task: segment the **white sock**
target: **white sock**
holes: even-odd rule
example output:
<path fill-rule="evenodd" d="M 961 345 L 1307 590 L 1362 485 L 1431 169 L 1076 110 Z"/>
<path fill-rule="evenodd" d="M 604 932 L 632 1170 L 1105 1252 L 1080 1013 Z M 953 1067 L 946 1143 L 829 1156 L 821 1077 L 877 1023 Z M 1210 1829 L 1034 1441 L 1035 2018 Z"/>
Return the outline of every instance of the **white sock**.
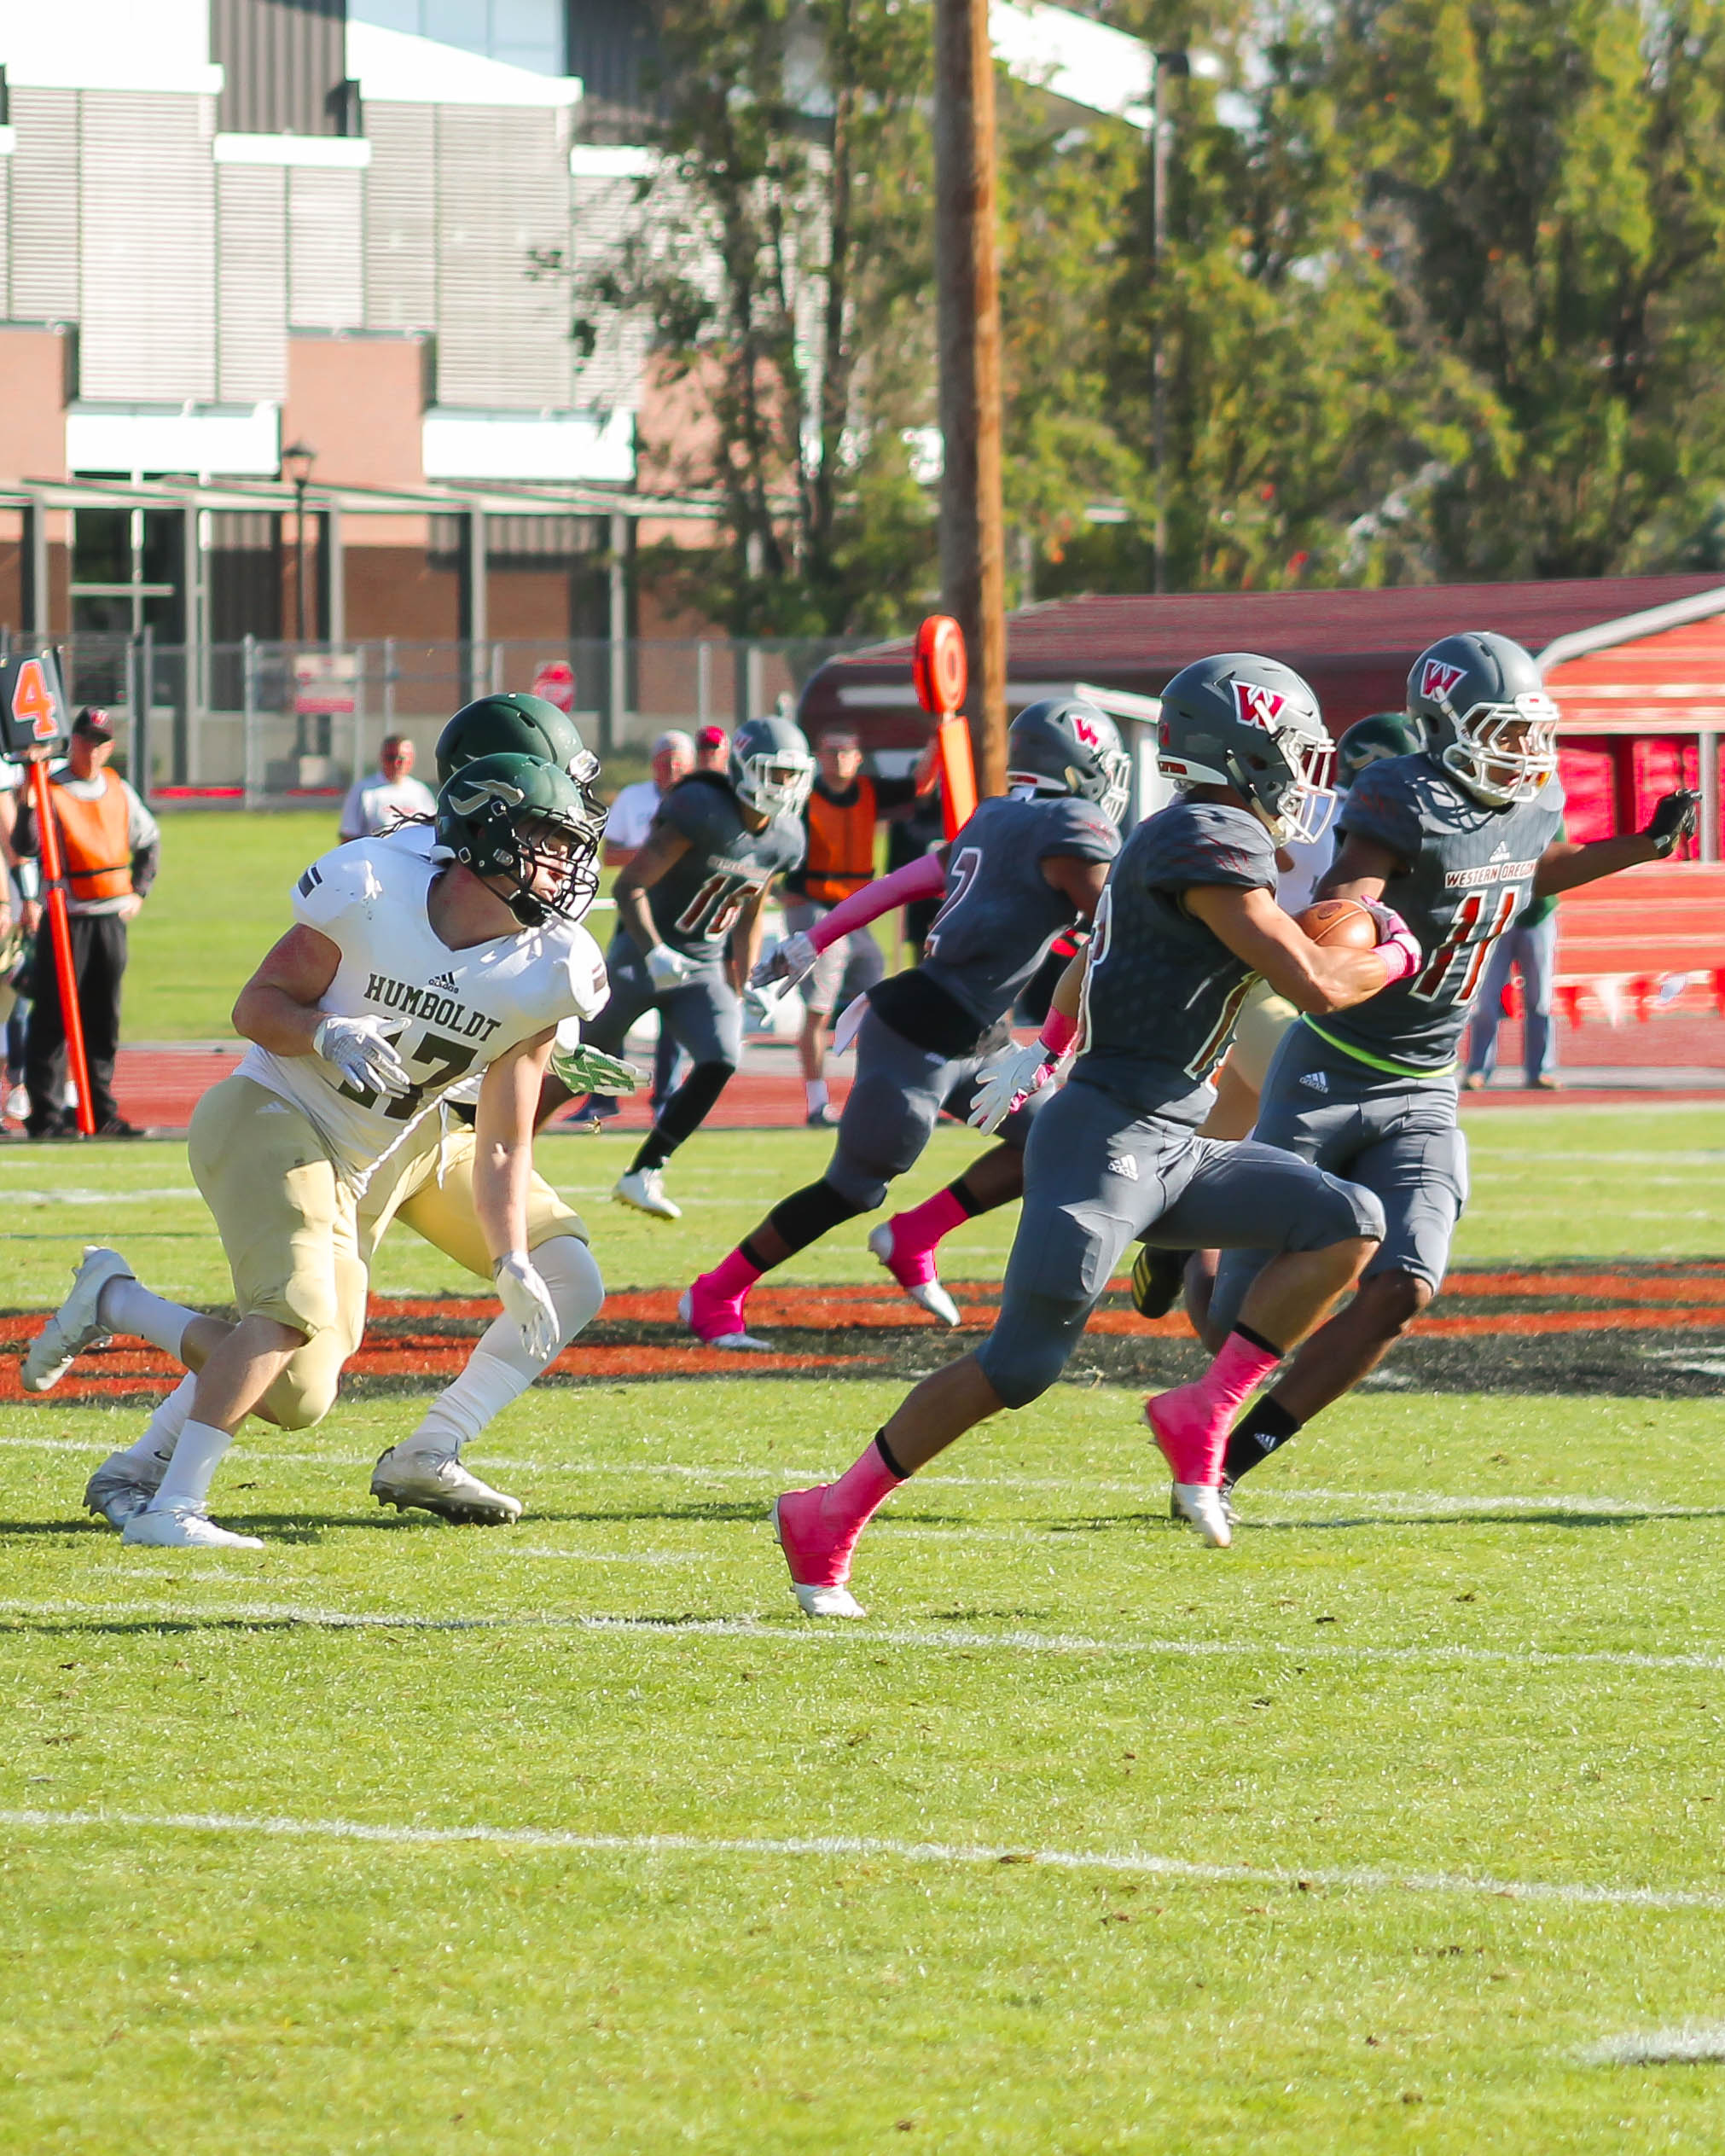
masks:
<path fill-rule="evenodd" d="M 161 1473 L 173 1457 L 178 1439 L 189 1417 L 196 1386 L 196 1377 L 189 1372 L 158 1405 L 144 1432 L 131 1446 L 125 1448 L 121 1456 L 135 1464 L 150 1480 L 160 1480 Z"/>
<path fill-rule="evenodd" d="M 183 1425 L 171 1462 L 148 1509 L 154 1512 L 184 1507 L 199 1508 L 205 1502 L 214 1471 L 233 1440 L 226 1431 L 189 1419 Z"/>
<path fill-rule="evenodd" d="M 462 1372 L 431 1404 L 421 1423 L 400 1449 L 439 1459 L 453 1458 L 495 1415 L 527 1389 L 543 1367 L 527 1358 L 516 1323 L 506 1316 L 495 1319 L 475 1345 Z M 605 1296 L 602 1280 L 588 1246 L 572 1235 L 560 1235 L 532 1252 L 532 1260 L 550 1292 L 560 1316 L 559 1349 L 576 1336 L 597 1313 Z"/>
<path fill-rule="evenodd" d="M 178 1360 L 185 1328 L 197 1313 L 158 1297 L 134 1278 L 123 1276 L 107 1282 L 99 1299 L 97 1315 L 105 1329 L 113 1333 L 142 1339 Z"/>
<path fill-rule="evenodd" d="M 824 1079 L 804 1080 L 805 1101 L 808 1113 L 811 1113 L 827 1105 L 828 1101 L 828 1088 Z"/>

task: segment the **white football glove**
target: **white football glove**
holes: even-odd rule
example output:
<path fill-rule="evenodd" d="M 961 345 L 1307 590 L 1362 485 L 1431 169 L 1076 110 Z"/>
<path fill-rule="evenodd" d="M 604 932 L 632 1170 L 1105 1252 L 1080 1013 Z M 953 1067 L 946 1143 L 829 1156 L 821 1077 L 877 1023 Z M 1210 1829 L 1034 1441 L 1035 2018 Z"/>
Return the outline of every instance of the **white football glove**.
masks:
<path fill-rule="evenodd" d="M 750 985 L 758 989 L 781 983 L 788 991 L 813 970 L 821 954 L 807 933 L 795 932 L 781 942 L 770 955 L 758 962 L 751 972 Z"/>
<path fill-rule="evenodd" d="M 526 1356 L 535 1363 L 545 1363 L 559 1346 L 562 1324 L 548 1286 L 526 1252 L 512 1251 L 496 1261 L 492 1276 L 505 1312 L 519 1327 Z"/>
<path fill-rule="evenodd" d="M 1012 1112 L 1048 1082 L 1056 1066 L 1041 1040 L 1014 1048 L 985 1073 L 973 1095 L 968 1124 L 985 1135 L 993 1133 Z"/>
<path fill-rule="evenodd" d="M 353 1085 L 375 1092 L 402 1096 L 413 1090 L 413 1077 L 395 1048 L 393 1036 L 400 1032 L 402 1021 L 386 1021 L 372 1016 L 351 1018 L 329 1014 L 322 1018 L 313 1033 L 313 1051 L 339 1071 Z"/>
<path fill-rule="evenodd" d="M 683 985 L 699 968 L 697 962 L 662 943 L 649 949 L 645 960 L 646 970 L 656 988 L 671 988 Z"/>

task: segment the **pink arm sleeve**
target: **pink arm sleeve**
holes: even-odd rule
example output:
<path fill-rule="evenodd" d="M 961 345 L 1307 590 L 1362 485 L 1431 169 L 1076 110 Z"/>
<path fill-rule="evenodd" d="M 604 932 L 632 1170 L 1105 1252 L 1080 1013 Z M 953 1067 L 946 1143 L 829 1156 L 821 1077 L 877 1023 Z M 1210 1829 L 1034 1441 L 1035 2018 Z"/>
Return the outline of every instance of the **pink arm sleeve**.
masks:
<path fill-rule="evenodd" d="M 1038 1040 L 1051 1061 L 1058 1061 L 1077 1037 L 1077 1021 L 1051 1008 L 1041 1030 Z"/>
<path fill-rule="evenodd" d="M 833 907 L 808 933 L 816 950 L 824 950 L 855 929 L 865 926 L 898 906 L 938 895 L 945 887 L 945 870 L 936 854 L 926 854 L 886 876 L 877 879 Z"/>

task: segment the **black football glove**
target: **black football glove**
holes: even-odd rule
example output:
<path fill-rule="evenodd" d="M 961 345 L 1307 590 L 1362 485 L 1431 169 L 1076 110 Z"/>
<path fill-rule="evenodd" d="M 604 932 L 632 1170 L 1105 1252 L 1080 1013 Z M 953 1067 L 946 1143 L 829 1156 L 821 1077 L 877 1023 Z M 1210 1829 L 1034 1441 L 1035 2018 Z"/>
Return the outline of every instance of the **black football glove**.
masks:
<path fill-rule="evenodd" d="M 1641 834 L 1652 840 L 1657 857 L 1667 858 L 1683 839 L 1693 836 L 1698 828 L 1700 793 L 1692 789 L 1678 789 L 1659 799 Z"/>

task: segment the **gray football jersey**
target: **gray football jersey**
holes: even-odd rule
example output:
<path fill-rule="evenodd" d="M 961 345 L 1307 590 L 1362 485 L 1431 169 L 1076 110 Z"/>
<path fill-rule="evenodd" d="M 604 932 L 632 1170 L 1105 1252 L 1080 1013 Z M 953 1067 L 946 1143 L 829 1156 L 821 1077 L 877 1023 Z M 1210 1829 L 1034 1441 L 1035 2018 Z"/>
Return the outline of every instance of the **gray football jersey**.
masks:
<path fill-rule="evenodd" d="M 944 901 L 926 934 L 920 970 L 986 1029 L 1008 1010 L 1042 964 L 1054 938 L 1078 918 L 1071 900 L 1048 883 L 1042 865 L 1051 857 L 1065 857 L 1104 863 L 1114 861 L 1121 848 L 1118 828 L 1094 804 L 1076 797 L 1008 795 L 984 799 L 950 844 Z"/>
<path fill-rule="evenodd" d="M 694 959 L 717 962 L 739 911 L 775 877 L 800 864 L 806 842 L 801 822 L 780 817 L 758 832 L 748 828 L 734 790 L 717 775 L 697 774 L 681 782 L 661 799 L 653 824 L 667 826 L 689 840 L 688 849 L 646 894 L 653 926 L 664 944 Z"/>
<path fill-rule="evenodd" d="M 1345 801 L 1339 818 L 1340 841 L 1353 834 L 1385 846 L 1405 866 L 1385 885 L 1384 901 L 1404 917 L 1426 954 L 1419 972 L 1358 1005 L 1315 1021 L 1320 1037 L 1414 1071 L 1444 1072 L 1452 1062 L 1491 946 L 1528 903 L 1538 861 L 1559 834 L 1565 806 L 1560 784 L 1549 779 L 1532 802 L 1505 807 L 1487 806 L 1468 793 L 1429 754 L 1374 761 L 1365 768 Z"/>
<path fill-rule="evenodd" d="M 1274 892 L 1277 880 L 1275 844 L 1263 822 L 1244 808 L 1181 799 L 1148 818 L 1130 836 L 1110 876 L 1096 921 L 1086 990 L 1083 1045 L 1072 1073 L 1107 1090 L 1142 1113 L 1196 1125 L 1214 1100 L 1209 1079 L 1222 1056 L 1239 1009 L 1256 976 L 1252 970 L 1181 904 L 1181 893 L 1198 885 Z"/>

